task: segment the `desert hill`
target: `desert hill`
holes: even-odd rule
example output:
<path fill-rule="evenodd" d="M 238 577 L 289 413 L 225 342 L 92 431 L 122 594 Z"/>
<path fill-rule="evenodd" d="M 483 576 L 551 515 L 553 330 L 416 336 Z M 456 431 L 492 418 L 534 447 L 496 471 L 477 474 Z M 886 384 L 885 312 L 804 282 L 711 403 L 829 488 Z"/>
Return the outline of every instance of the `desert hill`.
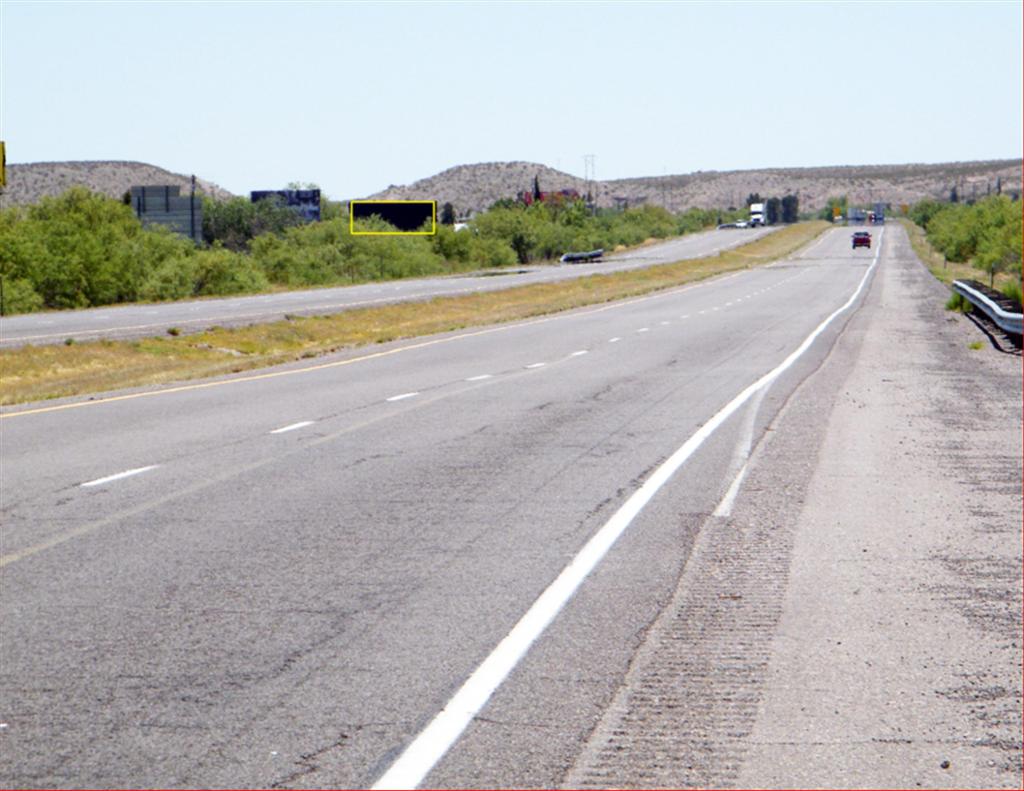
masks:
<path fill-rule="evenodd" d="M 81 185 L 114 198 L 119 198 L 134 185 L 179 185 L 186 194 L 191 183 L 189 176 L 171 172 L 156 166 L 139 162 L 115 161 L 75 161 L 16 164 L 7 164 L 7 184 L 2 201 L 3 206 L 19 205 L 35 203 L 42 197 L 59 195 L 72 186 Z M 210 182 L 197 178 L 197 188 L 206 194 L 219 199 L 232 197 L 231 193 Z"/>
<path fill-rule="evenodd" d="M 896 205 L 928 198 L 947 199 L 954 185 L 963 198 L 980 197 L 1001 186 L 1003 193 L 1021 193 L 1022 166 L 1019 159 L 951 163 L 707 171 L 684 174 L 597 181 L 590 186 L 599 206 L 656 204 L 677 212 L 691 207 L 712 208 L 741 207 L 751 192 L 766 197 L 798 194 L 802 211 L 821 209 L 829 197 L 846 195 L 853 204 L 866 204 L 880 201 Z M 585 195 L 589 187 L 582 178 L 536 163 L 517 161 L 460 165 L 405 186 L 393 185 L 369 197 L 391 199 L 436 199 L 440 205 L 450 201 L 460 215 L 483 210 L 501 198 L 510 198 L 532 187 L 536 176 L 543 191 L 574 189 Z M 8 184 L 0 204 L 5 206 L 35 203 L 43 196 L 58 195 L 76 183 L 118 199 L 133 185 L 176 184 L 187 191 L 190 177 L 141 162 L 81 161 L 16 164 L 7 165 Z M 197 179 L 197 185 L 206 194 L 220 199 L 232 197 L 231 193 L 208 181 Z"/>
<path fill-rule="evenodd" d="M 953 163 L 801 168 L 778 168 L 731 171 L 700 171 L 689 174 L 596 181 L 593 188 L 599 206 L 654 204 L 678 211 L 693 207 L 710 208 L 741 207 L 750 193 L 780 197 L 788 193 L 799 195 L 801 211 L 822 209 L 829 197 L 846 195 L 851 203 L 912 203 L 925 198 L 947 199 L 954 184 L 962 198 L 981 197 L 1001 184 L 1003 192 L 1021 192 L 1022 167 L 1019 159 Z M 436 199 L 440 204 L 451 202 L 459 214 L 485 209 L 495 201 L 531 189 L 536 175 L 544 192 L 572 188 L 585 195 L 588 187 L 583 179 L 540 164 L 524 162 L 501 162 L 457 166 L 406 186 L 392 186 L 370 197 L 388 199 Z"/>

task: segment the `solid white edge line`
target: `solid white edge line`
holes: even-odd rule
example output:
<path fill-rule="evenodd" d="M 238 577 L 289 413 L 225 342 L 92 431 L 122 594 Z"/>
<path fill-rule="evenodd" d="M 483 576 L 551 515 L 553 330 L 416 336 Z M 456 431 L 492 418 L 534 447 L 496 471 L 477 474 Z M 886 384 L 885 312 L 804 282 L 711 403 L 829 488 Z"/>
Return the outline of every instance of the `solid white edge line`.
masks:
<path fill-rule="evenodd" d="M 388 402 L 393 402 L 402 400 L 414 397 L 420 394 L 418 391 L 416 392 L 411 392 L 398 395 L 390 397 L 385 400 Z"/>
<path fill-rule="evenodd" d="M 703 425 L 670 456 L 595 534 L 464 683 L 444 707 L 406 748 L 392 765 L 373 785 L 372 789 L 414 789 L 446 753 L 531 646 L 558 614 L 586 578 L 649 501 L 708 438 L 758 391 L 770 384 L 795 363 L 834 319 L 849 308 L 861 293 L 878 260 L 877 254 L 851 297 L 813 330 L 798 347 L 777 366 L 743 390 Z"/>
<path fill-rule="evenodd" d="M 160 465 L 151 465 L 143 467 L 131 469 L 115 474 L 79 484 L 82 487 L 90 487 L 99 485 L 142 473 L 154 469 Z"/>
<path fill-rule="evenodd" d="M 305 427 L 313 424 L 315 422 L 310 420 L 308 421 L 303 421 L 292 424 L 270 431 L 269 434 L 279 434 Z"/>

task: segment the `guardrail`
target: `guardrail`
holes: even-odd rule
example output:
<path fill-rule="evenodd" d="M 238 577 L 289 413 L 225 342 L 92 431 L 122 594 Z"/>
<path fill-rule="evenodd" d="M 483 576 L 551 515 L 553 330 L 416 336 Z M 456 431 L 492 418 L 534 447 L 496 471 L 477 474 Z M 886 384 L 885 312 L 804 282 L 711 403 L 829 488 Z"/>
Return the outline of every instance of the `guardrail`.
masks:
<path fill-rule="evenodd" d="M 1022 315 L 1019 304 L 979 282 L 974 280 L 954 280 L 952 286 L 953 290 L 967 299 L 974 305 L 987 315 L 1002 329 L 1007 333 L 1022 336 Z"/>

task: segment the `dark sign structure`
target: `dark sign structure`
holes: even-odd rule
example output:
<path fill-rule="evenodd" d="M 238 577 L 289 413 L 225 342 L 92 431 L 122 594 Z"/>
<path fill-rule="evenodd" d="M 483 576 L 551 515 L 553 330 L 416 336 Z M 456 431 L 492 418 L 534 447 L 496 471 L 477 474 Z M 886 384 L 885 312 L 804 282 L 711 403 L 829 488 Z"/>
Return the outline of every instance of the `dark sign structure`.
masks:
<path fill-rule="evenodd" d="M 296 212 L 305 222 L 317 222 L 321 220 L 320 199 L 320 189 L 289 190 L 275 190 L 253 191 L 249 194 L 253 203 L 263 200 L 276 200 L 281 206 L 286 206 Z"/>
<path fill-rule="evenodd" d="M 202 202 L 193 189 L 188 195 L 180 196 L 180 187 L 176 185 L 149 185 L 145 186 L 132 186 L 130 190 L 132 208 L 144 225 L 162 225 L 177 233 L 189 237 L 197 244 L 202 243 Z"/>
<path fill-rule="evenodd" d="M 392 235 L 396 234 L 431 235 L 436 232 L 436 201 L 428 200 L 354 200 L 349 203 L 350 223 L 350 232 L 356 235 Z M 396 231 L 374 231 L 356 230 L 355 223 L 361 220 L 368 220 L 375 215 L 394 227 Z M 424 230 L 428 225 L 431 230 Z"/>

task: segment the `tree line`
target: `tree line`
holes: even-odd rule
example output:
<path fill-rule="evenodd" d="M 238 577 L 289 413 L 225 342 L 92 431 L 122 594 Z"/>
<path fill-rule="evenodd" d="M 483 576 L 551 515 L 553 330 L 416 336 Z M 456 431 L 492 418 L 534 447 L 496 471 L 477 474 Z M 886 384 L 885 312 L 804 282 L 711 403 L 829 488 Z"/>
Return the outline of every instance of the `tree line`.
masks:
<path fill-rule="evenodd" d="M 764 203 L 765 224 L 770 225 L 781 223 L 788 224 L 797 222 L 799 218 L 799 197 L 794 194 L 787 194 L 780 198 L 776 197 L 762 198 L 759 193 L 750 193 L 747 199 L 747 206 L 757 203 Z"/>
<path fill-rule="evenodd" d="M 203 200 L 204 245 L 197 247 L 190 240 L 158 226 L 143 227 L 128 205 L 78 186 L 59 196 L 45 198 L 35 205 L 0 210 L 0 311 L 6 314 L 56 308 L 77 308 L 128 302 L 170 300 L 202 296 L 253 293 L 280 287 L 326 286 L 499 267 L 555 258 L 568 251 L 635 245 L 651 238 L 665 238 L 713 226 L 723 218 L 717 210 L 692 209 L 676 215 L 656 206 L 592 212 L 580 200 L 537 203 L 527 207 L 513 201 L 499 202 L 473 219 L 466 230 L 457 231 L 450 225 L 439 225 L 434 236 L 352 236 L 346 206 L 324 202 L 321 223 L 302 224 L 288 208 L 239 198 L 226 201 Z"/>
<path fill-rule="evenodd" d="M 910 218 L 925 230 L 926 236 L 931 245 L 945 256 L 948 261 L 970 263 L 989 275 L 990 286 L 994 285 L 995 275 L 1000 272 L 1014 272 L 1019 283 L 1021 276 L 1022 233 L 1021 203 L 1005 195 L 990 195 L 971 204 L 956 202 L 945 203 L 934 200 L 926 200 L 916 203 L 909 211 Z M 1019 286 L 1014 290 L 1019 295 Z"/>

